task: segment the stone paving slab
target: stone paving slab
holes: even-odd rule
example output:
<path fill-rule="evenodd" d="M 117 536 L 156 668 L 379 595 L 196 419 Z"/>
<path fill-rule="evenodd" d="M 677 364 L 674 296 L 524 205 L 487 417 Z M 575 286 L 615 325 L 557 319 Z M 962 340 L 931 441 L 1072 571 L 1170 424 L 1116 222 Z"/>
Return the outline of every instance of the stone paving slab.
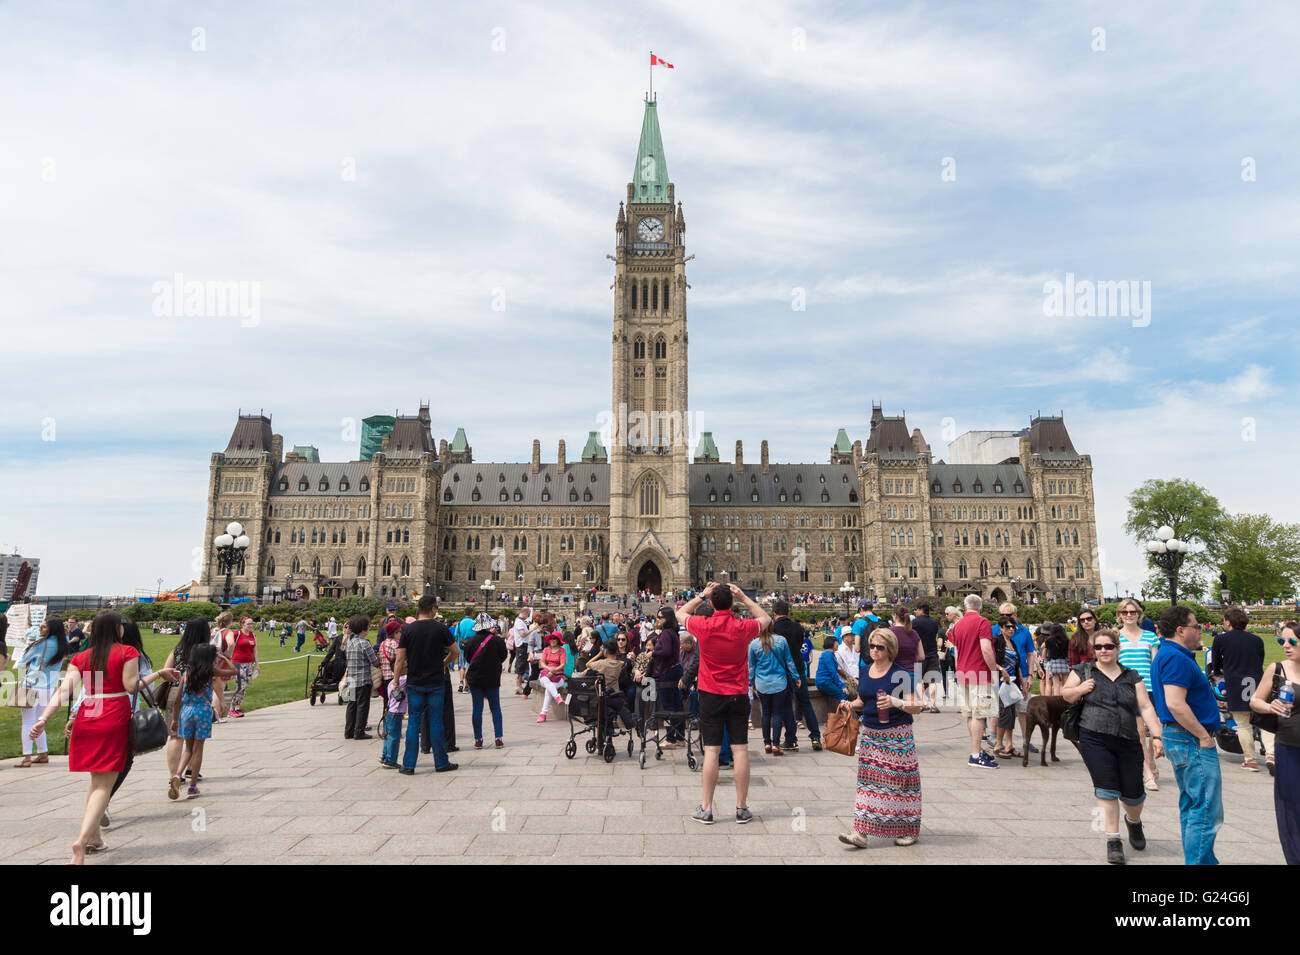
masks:
<path fill-rule="evenodd" d="M 1087 774 L 1074 747 L 1061 741 L 1060 762 L 1044 766 L 1007 761 L 991 772 L 966 768 L 966 725 L 954 711 L 919 717 L 917 733 L 923 792 L 922 839 L 909 849 L 878 839 L 865 853 L 846 850 L 835 837 L 851 826 L 856 761 L 833 753 L 813 753 L 803 737 L 799 751 L 772 758 L 751 738 L 753 824 L 738 827 L 730 815 L 736 797 L 729 771 L 722 771 L 715 803 L 716 826 L 703 828 L 688 819 L 699 802 L 700 774 L 687 769 L 684 750 L 666 751 L 643 770 L 622 744 L 613 763 L 586 754 L 580 742 L 576 759 L 563 756 L 569 726 L 558 719 L 539 725 L 523 699 L 504 697 L 506 748 L 472 750 L 467 695 L 455 694 L 460 771 L 435 775 L 430 756 L 420 755 L 415 777 L 379 767 L 380 741 L 343 741 L 341 707 L 310 707 L 305 701 L 256 711 L 244 719 L 218 725 L 205 753 L 202 797 L 168 801 L 163 753 L 142 755 L 111 808 L 116 824 L 104 833 L 112 851 L 88 858 L 88 864 L 529 864 L 548 859 L 614 864 L 979 864 L 1104 864 L 1104 840 L 1092 829 L 1095 804 Z M 20 770 L 15 759 L 0 762 L 0 862 L 60 865 L 67 860 L 84 804 L 86 777 L 66 772 L 66 758 L 55 755 L 49 765 Z M 1265 774 L 1245 774 L 1228 758 L 1223 759 L 1226 821 L 1216 845 L 1221 862 L 1237 864 L 1283 863 L 1274 823 L 1271 779 Z M 1180 864 L 1177 791 L 1168 762 L 1162 762 L 1161 790 L 1150 795 L 1144 817 L 1150 848 L 1129 855 L 1130 864 Z"/>

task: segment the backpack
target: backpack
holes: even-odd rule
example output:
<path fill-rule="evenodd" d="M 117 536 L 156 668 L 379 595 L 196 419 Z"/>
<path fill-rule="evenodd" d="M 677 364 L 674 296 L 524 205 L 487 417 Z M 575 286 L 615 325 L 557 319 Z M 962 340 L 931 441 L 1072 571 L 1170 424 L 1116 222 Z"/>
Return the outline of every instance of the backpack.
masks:
<path fill-rule="evenodd" d="M 1085 697 L 1065 709 L 1061 717 L 1061 731 L 1066 740 L 1077 745 L 1080 738 L 1080 719 Z M 1085 675 L 1083 682 L 1091 678 L 1092 663 L 1084 663 L 1086 677 Z"/>

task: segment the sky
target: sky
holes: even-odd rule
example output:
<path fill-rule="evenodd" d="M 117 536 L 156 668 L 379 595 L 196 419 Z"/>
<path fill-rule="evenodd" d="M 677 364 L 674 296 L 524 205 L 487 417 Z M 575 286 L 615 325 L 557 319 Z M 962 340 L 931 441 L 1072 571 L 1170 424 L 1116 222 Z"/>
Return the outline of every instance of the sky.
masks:
<path fill-rule="evenodd" d="M 0 373 L 7 383 L 0 433 L 0 548 L 41 558 L 40 594 L 119 594 L 188 582 L 203 535 L 210 453 L 224 449 L 239 411 L 266 410 L 288 445 L 316 444 L 325 460 L 356 459 L 360 418 L 430 405 L 436 439 L 465 426 L 476 460 L 526 461 L 535 437 L 550 461 L 562 437 L 574 457 L 609 405 L 614 222 L 634 165 L 652 49 L 675 66 L 654 76 L 666 161 L 687 221 L 692 414 L 728 458 L 739 438 L 752 458 L 766 438 L 774 461 L 825 462 L 838 427 L 865 441 L 873 401 L 921 429 L 940 458 L 949 439 L 971 429 L 1019 429 L 1036 413 L 1063 413 L 1076 447 L 1092 458 L 1104 588 L 1138 589 L 1145 556 L 1122 531 L 1128 493 L 1149 478 L 1183 477 L 1204 485 L 1230 510 L 1300 520 L 1294 485 L 1300 194 L 1300 9 L 1281 3 L 962 3 L 754 3 L 495 3 L 11 5 L 0 7 Z M 1141 297 L 1099 316 L 1050 306 L 1050 282 L 1133 282 Z M 244 308 L 193 316 L 163 296 L 178 274 L 186 281 L 241 283 Z"/>

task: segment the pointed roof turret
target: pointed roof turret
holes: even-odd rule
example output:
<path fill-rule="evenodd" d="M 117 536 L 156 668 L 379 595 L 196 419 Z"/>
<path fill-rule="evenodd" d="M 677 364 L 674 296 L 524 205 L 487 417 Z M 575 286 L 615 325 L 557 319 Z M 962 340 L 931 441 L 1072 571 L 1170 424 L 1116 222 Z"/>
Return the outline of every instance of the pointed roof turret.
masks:
<path fill-rule="evenodd" d="M 600 442 L 598 431 L 590 431 L 581 456 L 581 460 L 585 463 L 606 462 L 608 458 L 606 450 Z"/>
<path fill-rule="evenodd" d="M 632 203 L 663 203 L 668 201 L 668 188 L 669 180 L 657 113 L 657 104 L 656 100 L 646 99 L 643 122 L 632 182 Z"/>
<path fill-rule="evenodd" d="M 719 453 L 711 431 L 706 431 L 701 434 L 694 456 L 695 463 L 719 463 Z"/>
<path fill-rule="evenodd" d="M 839 428 L 835 442 L 835 450 L 839 452 L 850 452 L 852 448 L 845 429 Z"/>
<path fill-rule="evenodd" d="M 463 427 L 458 427 L 452 442 L 450 449 L 453 453 L 461 453 L 468 450 L 467 436 Z"/>

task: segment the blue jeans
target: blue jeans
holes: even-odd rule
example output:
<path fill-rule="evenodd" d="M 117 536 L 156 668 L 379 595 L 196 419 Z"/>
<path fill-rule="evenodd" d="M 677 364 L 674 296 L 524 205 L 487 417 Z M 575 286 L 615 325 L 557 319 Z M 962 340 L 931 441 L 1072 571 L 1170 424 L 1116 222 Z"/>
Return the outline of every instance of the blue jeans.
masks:
<path fill-rule="evenodd" d="M 403 757 L 403 769 L 413 769 L 418 755 L 420 728 L 426 715 L 430 726 L 430 739 L 436 769 L 450 765 L 443 737 L 442 709 L 445 689 L 443 684 L 428 687 L 406 687 L 408 706 L 408 721 L 406 729 L 405 750 Z"/>
<path fill-rule="evenodd" d="M 299 653 L 305 641 L 305 633 L 301 634 L 298 634 L 295 649 L 295 653 Z"/>
<path fill-rule="evenodd" d="M 768 694 L 759 692 L 762 732 L 764 743 L 781 746 L 783 725 L 789 734 L 793 735 L 794 722 L 789 684 L 788 686 L 777 693 Z"/>
<path fill-rule="evenodd" d="M 482 740 L 482 713 L 485 697 L 490 708 L 496 739 L 501 739 L 503 735 L 502 728 L 502 713 L 499 700 L 499 687 L 478 688 L 471 685 L 469 689 L 472 702 L 472 725 L 475 742 Z"/>
<path fill-rule="evenodd" d="M 1218 865 L 1213 849 L 1216 835 L 1223 821 L 1221 773 L 1217 747 L 1201 747 L 1194 736 L 1180 726 L 1165 724 L 1163 729 L 1164 747 L 1174 769 L 1176 781 L 1180 792 L 1179 803 L 1181 834 L 1186 865 Z"/>
<path fill-rule="evenodd" d="M 821 737 L 819 723 L 815 712 L 812 706 L 807 682 L 803 680 L 799 688 L 792 690 L 793 700 L 798 706 L 799 714 L 804 720 L 812 741 L 819 741 Z M 797 723 L 793 720 L 785 727 L 785 746 L 793 745 L 796 741 L 796 735 Z"/>
<path fill-rule="evenodd" d="M 400 748 L 403 723 L 403 715 L 399 713 L 387 713 L 385 719 L 385 729 L 386 735 L 383 743 L 381 759 L 386 763 L 392 765 L 397 763 Z"/>

